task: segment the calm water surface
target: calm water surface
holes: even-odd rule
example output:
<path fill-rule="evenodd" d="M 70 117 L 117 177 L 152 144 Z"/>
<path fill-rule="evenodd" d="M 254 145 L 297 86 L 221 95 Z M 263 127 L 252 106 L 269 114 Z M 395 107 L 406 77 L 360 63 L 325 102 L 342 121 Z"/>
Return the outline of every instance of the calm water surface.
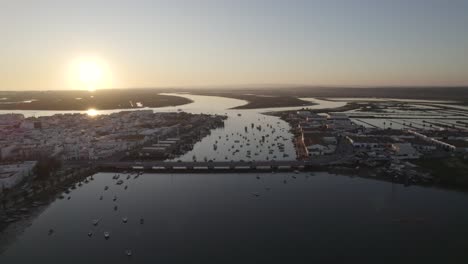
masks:
<path fill-rule="evenodd" d="M 468 201 L 465 194 L 418 187 L 405 187 L 384 182 L 318 173 L 314 175 L 285 173 L 264 174 L 144 174 L 136 179 L 123 176 L 124 184 L 116 185 L 110 173 L 98 173 L 90 183 L 85 184 L 68 194 L 72 199 L 55 200 L 0 257 L 0 263 L 129 263 L 308 263 L 314 261 L 361 261 L 377 263 L 389 261 L 408 263 L 412 260 L 424 261 L 432 263 L 457 259 L 467 261 L 468 251 Z M 124 252 L 131 248 L 133 256 L 128 258 Z M 97 227 L 92 224 L 92 219 L 101 219 Z M 104 238 L 104 232 L 110 232 L 110 240 Z M 55 230 L 54 234 L 47 235 L 50 228 Z M 122 217 L 128 217 L 128 223 L 123 223 Z M 92 232 L 94 236 L 88 238 L 88 232 Z M 144 218 L 144 224 L 140 224 L 140 218 Z M 104 186 L 110 186 L 106 192 Z"/>

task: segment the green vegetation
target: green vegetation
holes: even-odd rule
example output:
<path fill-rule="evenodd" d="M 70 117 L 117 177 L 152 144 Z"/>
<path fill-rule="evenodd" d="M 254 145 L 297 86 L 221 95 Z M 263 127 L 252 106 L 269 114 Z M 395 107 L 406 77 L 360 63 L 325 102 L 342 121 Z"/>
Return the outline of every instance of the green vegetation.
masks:
<path fill-rule="evenodd" d="M 45 158 L 43 158 L 39 159 L 36 165 L 33 169 L 34 173 L 38 176 L 39 179 L 45 179 L 47 178 L 56 172 L 60 169 L 62 165 L 61 161 L 55 158 L 49 157 Z"/>
<path fill-rule="evenodd" d="M 76 110 L 84 111 L 93 108 L 101 110 L 114 109 L 129 109 L 145 107 L 159 107 L 183 105 L 192 102 L 189 99 L 176 96 L 160 95 L 157 91 L 150 89 L 140 89 L 110 90 L 99 90 L 92 92 L 80 90 L 66 91 L 36 91 L 18 92 L 0 91 L 0 98 L 6 98 L 0 101 L 0 110 Z"/>
<path fill-rule="evenodd" d="M 438 159 L 423 159 L 413 162 L 425 169 L 429 170 L 434 176 L 436 180 L 440 185 L 466 189 L 468 186 L 468 160 L 460 156 L 451 157 Z"/>

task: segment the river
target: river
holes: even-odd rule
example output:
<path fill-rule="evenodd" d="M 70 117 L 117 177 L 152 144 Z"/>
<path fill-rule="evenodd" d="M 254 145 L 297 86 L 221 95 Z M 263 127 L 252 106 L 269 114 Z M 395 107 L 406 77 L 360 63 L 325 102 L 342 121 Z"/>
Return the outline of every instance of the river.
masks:
<path fill-rule="evenodd" d="M 468 225 L 468 201 L 466 193 L 414 186 L 405 186 L 381 181 L 321 173 L 270 173 L 144 174 L 140 176 L 121 174 L 123 185 L 117 185 L 112 173 L 98 173 L 64 195 L 65 199 L 55 199 L 16 234 L 0 254 L 0 263 L 264 263 L 335 263 L 339 262 L 382 263 L 466 263 L 468 259 Z M 263 110 L 227 110 L 246 102 L 234 99 L 189 95 L 184 95 L 195 102 L 183 106 L 160 108 L 154 111 L 174 111 L 181 110 L 193 113 L 225 114 L 229 117 L 224 128 L 216 129 L 195 146 L 193 151 L 179 158 L 189 161 L 194 157 L 211 159 L 247 159 L 247 150 L 251 150 L 253 158 L 261 159 L 272 158 L 275 154 L 278 159 L 295 158 L 288 124 L 275 117 L 262 115 Z M 261 136 L 270 133 L 269 142 L 259 143 Z M 324 101 L 321 107 L 328 108 L 333 102 Z M 284 152 L 279 152 L 278 142 L 284 143 Z M 110 239 L 105 240 L 104 232 L 109 232 Z M 95 218 L 100 220 L 96 227 L 92 222 Z M 250 128 L 253 122 L 255 127 L 261 126 L 260 130 Z M 217 151 L 212 150 L 218 140 Z"/>

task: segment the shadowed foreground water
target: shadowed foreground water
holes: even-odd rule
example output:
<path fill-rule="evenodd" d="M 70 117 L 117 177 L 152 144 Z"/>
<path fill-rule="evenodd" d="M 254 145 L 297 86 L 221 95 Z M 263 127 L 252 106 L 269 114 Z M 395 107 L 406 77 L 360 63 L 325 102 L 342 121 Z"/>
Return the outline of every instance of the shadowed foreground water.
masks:
<path fill-rule="evenodd" d="M 322 263 L 326 261 L 373 263 L 397 262 L 404 263 L 465 263 L 468 259 L 468 200 L 466 194 L 412 186 L 406 187 L 385 182 L 319 173 L 311 177 L 309 173 L 242 174 L 145 174 L 137 178 L 122 175 L 123 184 L 118 186 L 110 173 L 99 173 L 94 176 L 94 180 L 64 195 L 66 199 L 54 201 L 0 256 L 0 263 L 288 263 Z M 125 256 L 126 249 L 132 249 L 133 257 Z M 92 219 L 100 219 L 98 226 L 93 226 Z M 110 240 L 104 238 L 104 232 L 110 232 Z M 123 224 L 122 217 L 128 217 L 128 222 Z M 52 227 L 54 234 L 47 234 Z M 90 230 L 94 235 L 88 237 Z"/>

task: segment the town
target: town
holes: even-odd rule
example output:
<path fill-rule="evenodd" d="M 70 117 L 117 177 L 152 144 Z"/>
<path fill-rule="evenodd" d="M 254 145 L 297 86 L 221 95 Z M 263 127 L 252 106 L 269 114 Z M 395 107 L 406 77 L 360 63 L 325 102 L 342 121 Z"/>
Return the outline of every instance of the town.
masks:
<path fill-rule="evenodd" d="M 51 159 L 65 164 L 77 161 L 85 169 L 88 162 L 99 160 L 124 160 L 162 159 L 173 158 L 191 149 L 193 145 L 201 138 L 209 134 L 211 129 L 223 126 L 226 117 L 214 115 L 192 114 L 183 112 L 169 113 L 155 113 L 151 110 L 141 110 L 139 111 L 124 111 L 107 115 L 100 115 L 92 116 L 85 114 L 56 114 L 52 116 L 30 117 L 26 118 L 21 114 L 8 114 L 0 115 L 0 193 L 12 188 L 39 175 L 35 169 L 40 167 L 40 162 L 49 164 Z M 62 166 L 60 173 L 69 170 L 69 166 Z"/>
<path fill-rule="evenodd" d="M 346 112 L 324 112 L 304 109 L 297 111 L 289 111 L 273 113 L 291 124 L 298 159 L 320 161 L 332 171 L 339 173 L 357 174 L 366 177 L 376 177 L 406 184 L 437 184 L 444 187 L 451 187 L 465 190 L 468 186 L 468 179 L 465 174 L 468 163 L 468 123 L 462 119 L 466 117 L 464 111 L 442 109 L 445 116 L 438 116 L 434 119 L 422 120 L 405 118 L 403 113 L 398 113 L 404 117 L 374 114 L 367 111 L 373 106 L 384 110 L 402 104 L 367 103 L 357 106 L 350 103 L 347 107 Z M 365 116 L 369 122 L 379 123 L 383 126 L 374 125 L 361 119 L 362 115 L 357 114 L 356 109 L 366 109 Z M 455 120 L 450 120 L 447 114 L 456 114 Z"/>

